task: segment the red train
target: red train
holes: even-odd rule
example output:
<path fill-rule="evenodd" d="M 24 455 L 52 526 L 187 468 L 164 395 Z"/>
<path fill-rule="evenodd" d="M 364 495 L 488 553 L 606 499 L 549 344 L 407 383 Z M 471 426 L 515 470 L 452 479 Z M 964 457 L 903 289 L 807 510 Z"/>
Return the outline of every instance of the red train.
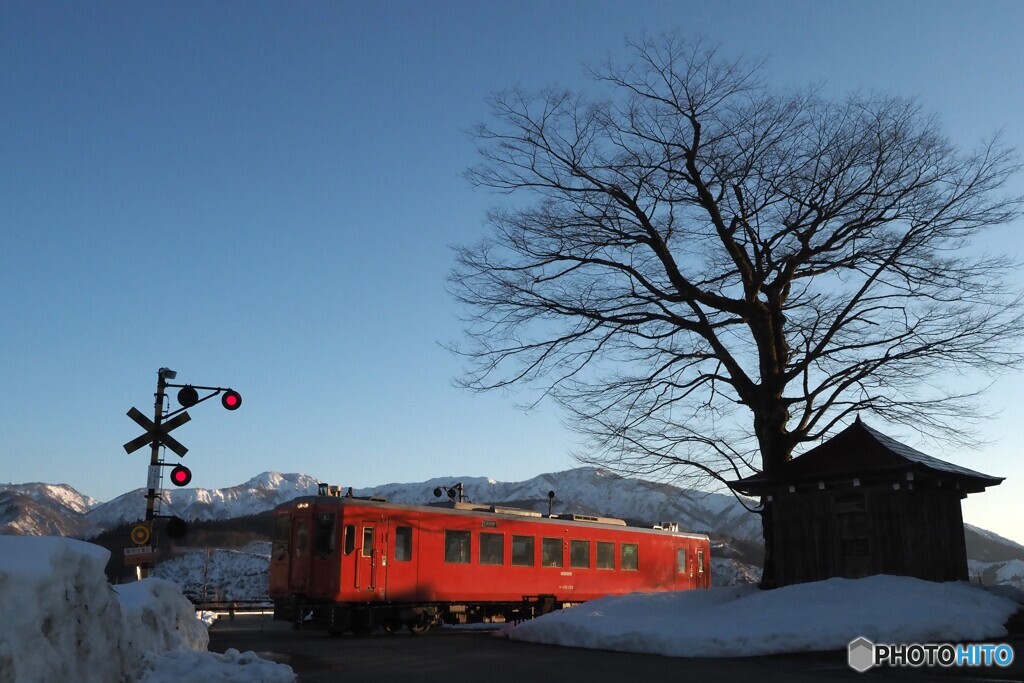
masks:
<path fill-rule="evenodd" d="M 663 529 L 628 527 L 622 520 L 576 515 L 543 515 L 533 511 L 456 502 L 427 506 L 389 504 L 384 499 L 341 497 L 336 489 L 321 485 L 320 495 L 297 498 L 276 508 L 268 593 L 275 602 L 275 619 L 323 627 L 333 633 L 366 632 L 379 625 L 391 630 L 406 625 L 416 633 L 442 621 L 453 623 L 493 618 L 520 619 L 605 595 L 707 588 L 710 584 L 710 554 L 708 536 Z"/>

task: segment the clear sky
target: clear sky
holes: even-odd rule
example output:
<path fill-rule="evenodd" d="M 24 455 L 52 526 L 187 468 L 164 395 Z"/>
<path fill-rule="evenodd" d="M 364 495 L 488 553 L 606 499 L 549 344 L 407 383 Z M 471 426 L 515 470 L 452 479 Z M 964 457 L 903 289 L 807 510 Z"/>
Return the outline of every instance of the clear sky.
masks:
<path fill-rule="evenodd" d="M 967 146 L 1001 128 L 1008 143 L 1024 149 L 1024 3 L 1012 2 L 455 2 L 151 2 L 59 3 L 7 0 L 0 11 L 0 482 L 64 482 L 103 501 L 145 483 L 147 454 L 125 455 L 121 445 L 141 432 L 124 414 L 133 405 L 150 414 L 158 367 L 174 368 L 180 382 L 235 387 L 245 400 L 233 414 L 211 401 L 190 410 L 193 420 L 173 434 L 188 447 L 194 487 L 229 487 L 265 470 L 307 473 L 338 484 L 360 486 L 449 475 L 481 475 L 512 481 L 571 467 L 575 438 L 548 403 L 526 415 L 515 407 L 519 394 L 472 395 L 451 386 L 460 364 L 440 345 L 459 338 L 458 308 L 444 290 L 453 245 L 481 237 L 484 211 L 506 198 L 473 189 L 459 174 L 476 160 L 466 129 L 486 118 L 485 97 L 495 89 L 559 84 L 589 88 L 582 65 L 625 53 L 625 38 L 670 29 L 719 41 L 728 55 L 768 58 L 767 75 L 781 87 L 820 82 L 834 95 L 857 89 L 913 95 L 938 116 L 955 142 Z M 1009 480 L 965 502 L 965 519 L 1024 543 L 1023 376 L 1001 377 L 988 399 L 998 416 L 983 428 L 994 444 L 976 453 L 961 453 L 894 434 L 932 454 Z M 1021 222 L 994 233 L 988 246 L 1022 253 Z"/>

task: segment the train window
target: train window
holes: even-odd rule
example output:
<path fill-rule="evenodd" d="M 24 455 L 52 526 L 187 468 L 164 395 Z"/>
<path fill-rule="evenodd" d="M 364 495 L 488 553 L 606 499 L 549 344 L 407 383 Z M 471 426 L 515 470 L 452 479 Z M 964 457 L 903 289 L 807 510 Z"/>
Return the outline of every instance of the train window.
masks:
<path fill-rule="evenodd" d="M 397 526 L 395 530 L 395 552 L 394 559 L 397 561 L 411 561 L 412 557 L 412 527 L 406 526 Z"/>
<path fill-rule="evenodd" d="M 561 538 L 542 538 L 542 566 L 547 567 L 563 567 L 563 551 Z"/>
<path fill-rule="evenodd" d="M 349 555 L 354 551 L 355 545 L 355 529 L 354 525 L 346 525 L 344 529 L 344 554 Z"/>
<path fill-rule="evenodd" d="M 321 513 L 317 515 L 314 544 L 314 552 L 319 556 L 327 556 L 334 553 L 335 547 L 336 513 Z"/>
<path fill-rule="evenodd" d="M 698 573 L 704 573 L 704 553 L 703 549 L 698 549 L 697 554 Z"/>
<path fill-rule="evenodd" d="M 535 560 L 535 539 L 531 536 L 519 536 L 513 535 L 512 540 L 512 565 L 517 566 L 534 566 Z"/>
<path fill-rule="evenodd" d="M 286 514 L 275 517 L 273 535 L 273 547 L 272 556 L 278 560 L 283 560 L 287 558 L 289 551 L 289 545 L 291 529 L 291 515 Z"/>
<path fill-rule="evenodd" d="M 596 569 L 614 569 L 614 543 L 598 541 L 596 544 L 597 548 L 596 555 Z"/>
<path fill-rule="evenodd" d="M 638 568 L 638 545 L 630 543 L 622 543 L 620 547 L 620 568 L 624 571 L 636 571 Z"/>
<path fill-rule="evenodd" d="M 493 565 L 504 565 L 504 535 L 500 533 L 491 533 L 481 532 L 480 537 L 480 564 Z"/>
<path fill-rule="evenodd" d="M 363 557 L 371 557 L 374 549 L 374 527 L 363 527 L 363 535 L 361 553 Z"/>
<path fill-rule="evenodd" d="M 444 561 L 447 563 L 457 563 L 466 564 L 470 563 L 471 553 L 471 533 L 468 531 L 445 530 L 445 552 Z"/>
<path fill-rule="evenodd" d="M 686 548 L 677 548 L 677 569 L 677 573 L 687 573 Z"/>
<path fill-rule="evenodd" d="M 574 568 L 590 568 L 590 542 L 586 540 L 570 540 L 570 565 Z"/>
<path fill-rule="evenodd" d="M 308 540 L 308 526 L 307 522 L 303 520 L 296 525 L 295 536 L 295 557 L 300 558 L 304 556 L 306 552 Z"/>

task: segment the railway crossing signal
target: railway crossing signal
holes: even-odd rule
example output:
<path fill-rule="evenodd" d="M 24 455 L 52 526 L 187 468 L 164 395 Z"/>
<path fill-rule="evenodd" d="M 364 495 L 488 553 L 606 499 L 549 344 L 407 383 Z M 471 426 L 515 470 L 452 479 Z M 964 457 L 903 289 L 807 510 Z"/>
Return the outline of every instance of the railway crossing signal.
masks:
<path fill-rule="evenodd" d="M 134 553 L 126 553 L 126 561 L 131 554 L 131 563 L 139 566 L 139 578 L 146 577 L 152 556 L 138 553 L 144 546 L 153 554 L 155 550 L 146 545 L 150 540 L 153 519 L 167 516 L 156 514 L 156 500 L 160 497 L 158 490 L 160 484 L 162 467 L 170 466 L 160 459 L 160 448 L 164 446 L 180 457 L 184 457 L 189 450 L 168 433 L 191 420 L 186 410 L 214 396 L 221 395 L 222 406 L 231 412 L 241 407 L 242 397 L 238 392 L 230 388 L 181 384 L 171 384 L 168 380 L 176 379 L 176 371 L 160 367 L 154 405 L 154 416 L 151 420 L 134 406 L 127 412 L 128 416 L 145 430 L 143 434 L 124 444 L 125 453 L 130 454 L 148 444 L 152 448 L 147 480 L 147 506 L 145 523 L 135 526 L 131 533 L 131 540 L 138 547 Z M 189 468 L 179 464 L 173 467 L 170 474 L 171 483 L 176 486 L 187 486 L 193 477 Z M 187 531 L 187 524 L 179 517 L 169 517 L 165 530 L 169 538 L 181 538 Z M 166 388 L 178 388 L 177 399 L 182 408 L 169 412 L 165 410 Z M 200 390 L 210 392 L 200 397 Z"/>

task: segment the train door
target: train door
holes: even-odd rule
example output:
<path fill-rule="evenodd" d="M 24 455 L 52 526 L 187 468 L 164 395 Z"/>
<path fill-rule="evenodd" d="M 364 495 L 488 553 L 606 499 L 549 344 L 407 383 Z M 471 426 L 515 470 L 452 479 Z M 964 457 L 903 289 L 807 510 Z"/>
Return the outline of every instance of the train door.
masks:
<path fill-rule="evenodd" d="M 310 573 L 310 537 L 313 525 L 313 512 L 308 506 L 303 509 L 297 509 L 292 518 L 291 541 L 291 566 L 288 587 L 290 593 L 306 594 L 309 585 Z"/>
<path fill-rule="evenodd" d="M 703 588 L 710 588 L 710 567 L 706 564 L 708 561 L 705 556 L 705 548 L 703 544 L 699 544 L 696 550 L 696 562 L 697 566 L 696 587 Z"/>
<path fill-rule="evenodd" d="M 675 590 L 687 590 L 696 587 L 696 557 L 694 553 L 693 544 L 687 541 L 684 541 L 677 544 L 675 550 L 675 565 L 676 569 L 675 580 Z"/>
<path fill-rule="evenodd" d="M 384 546 L 382 550 L 382 561 L 386 568 L 385 575 L 385 599 L 390 600 L 407 600 L 417 598 L 418 564 L 418 540 L 415 526 L 406 519 L 386 519 L 387 529 Z"/>
<path fill-rule="evenodd" d="M 383 589 L 378 584 L 380 579 L 381 545 L 378 535 L 381 531 L 381 525 L 375 520 L 362 520 L 355 523 L 356 534 L 358 533 L 355 575 L 355 589 L 360 592 L 376 592 Z"/>

